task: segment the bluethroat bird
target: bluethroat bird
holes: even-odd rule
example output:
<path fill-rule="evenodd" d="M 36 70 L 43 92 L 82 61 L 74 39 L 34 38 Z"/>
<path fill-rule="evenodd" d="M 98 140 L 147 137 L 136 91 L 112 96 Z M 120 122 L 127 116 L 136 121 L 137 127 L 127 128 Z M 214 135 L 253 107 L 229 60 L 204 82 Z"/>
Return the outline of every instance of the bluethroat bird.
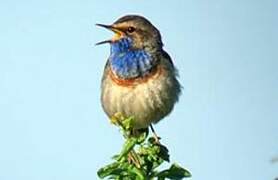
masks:
<path fill-rule="evenodd" d="M 177 71 L 170 57 L 167 52 L 163 50 L 163 44 L 159 30 L 147 19 L 138 15 L 127 15 L 118 19 L 111 25 L 95 24 L 115 32 L 113 38 L 109 40 L 103 41 L 97 44 L 109 43 L 111 47 L 110 50 L 110 55 L 105 66 L 101 86 L 101 98 L 102 106 L 105 112 L 110 118 L 116 113 L 120 112 L 123 116 L 128 117 L 133 116 L 134 120 L 133 129 L 139 129 L 148 128 L 153 123 L 157 123 L 171 112 L 181 93 L 181 86 L 177 79 Z"/>

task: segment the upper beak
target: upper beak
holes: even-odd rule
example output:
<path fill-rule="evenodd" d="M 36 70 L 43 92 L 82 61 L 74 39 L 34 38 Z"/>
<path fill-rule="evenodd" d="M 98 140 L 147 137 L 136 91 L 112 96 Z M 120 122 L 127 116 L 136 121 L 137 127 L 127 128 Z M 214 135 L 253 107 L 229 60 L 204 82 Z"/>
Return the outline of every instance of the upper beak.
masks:
<path fill-rule="evenodd" d="M 98 26 L 111 30 L 112 29 L 112 25 L 108 25 L 100 24 L 96 24 L 96 26 Z"/>
<path fill-rule="evenodd" d="M 102 27 L 112 31 L 118 35 L 120 36 L 122 33 L 122 31 L 120 29 L 116 28 L 112 25 L 97 24 L 95 25 L 101 27 Z M 113 40 L 107 40 L 96 43 L 95 45 L 98 45 L 107 43 L 111 43 L 115 40 L 111 39 Z"/>

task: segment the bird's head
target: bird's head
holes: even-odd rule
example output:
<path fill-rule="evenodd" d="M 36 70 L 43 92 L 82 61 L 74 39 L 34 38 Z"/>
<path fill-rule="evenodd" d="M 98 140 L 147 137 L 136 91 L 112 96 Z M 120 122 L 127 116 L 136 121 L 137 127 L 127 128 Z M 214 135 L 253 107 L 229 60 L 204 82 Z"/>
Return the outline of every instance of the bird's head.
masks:
<path fill-rule="evenodd" d="M 109 40 L 103 41 L 96 44 L 111 43 L 113 46 L 113 43 L 116 43 L 124 39 L 129 39 L 129 46 L 133 49 L 158 50 L 157 49 L 162 49 L 162 44 L 161 37 L 160 33 L 157 28 L 150 23 L 147 19 L 141 16 L 137 15 L 129 15 L 122 17 L 115 21 L 112 25 L 96 24 L 98 26 L 103 27 L 112 31 L 115 33 L 113 37 Z"/>

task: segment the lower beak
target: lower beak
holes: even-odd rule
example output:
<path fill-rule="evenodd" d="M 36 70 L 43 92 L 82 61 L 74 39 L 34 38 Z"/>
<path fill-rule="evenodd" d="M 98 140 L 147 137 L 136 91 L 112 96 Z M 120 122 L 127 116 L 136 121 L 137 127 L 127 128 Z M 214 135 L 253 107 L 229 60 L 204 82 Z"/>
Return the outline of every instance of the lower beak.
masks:
<path fill-rule="evenodd" d="M 99 42 L 94 45 L 99 45 L 108 43 L 112 43 L 112 40 L 106 40 Z"/>

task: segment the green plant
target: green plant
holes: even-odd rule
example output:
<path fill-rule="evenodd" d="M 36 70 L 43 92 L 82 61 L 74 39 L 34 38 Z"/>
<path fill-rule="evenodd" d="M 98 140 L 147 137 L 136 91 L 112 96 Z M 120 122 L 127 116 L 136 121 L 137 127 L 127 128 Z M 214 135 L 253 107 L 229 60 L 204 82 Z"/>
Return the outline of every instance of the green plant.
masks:
<path fill-rule="evenodd" d="M 125 139 L 125 142 L 123 146 L 122 150 L 119 155 L 112 156 L 113 162 L 99 169 L 97 173 L 100 178 L 108 177 L 109 179 L 122 180 L 152 180 L 156 179 L 158 180 L 171 179 L 175 180 L 178 179 L 182 179 L 187 177 L 191 177 L 190 172 L 182 167 L 175 163 L 170 166 L 170 168 L 163 170 L 158 170 L 160 165 L 166 161 L 169 162 L 169 155 L 167 147 L 158 142 L 158 139 L 154 137 L 148 137 L 148 129 L 137 132 L 132 131 L 132 127 L 133 117 L 126 118 L 118 113 L 111 120 L 111 122 L 119 127 Z"/>

